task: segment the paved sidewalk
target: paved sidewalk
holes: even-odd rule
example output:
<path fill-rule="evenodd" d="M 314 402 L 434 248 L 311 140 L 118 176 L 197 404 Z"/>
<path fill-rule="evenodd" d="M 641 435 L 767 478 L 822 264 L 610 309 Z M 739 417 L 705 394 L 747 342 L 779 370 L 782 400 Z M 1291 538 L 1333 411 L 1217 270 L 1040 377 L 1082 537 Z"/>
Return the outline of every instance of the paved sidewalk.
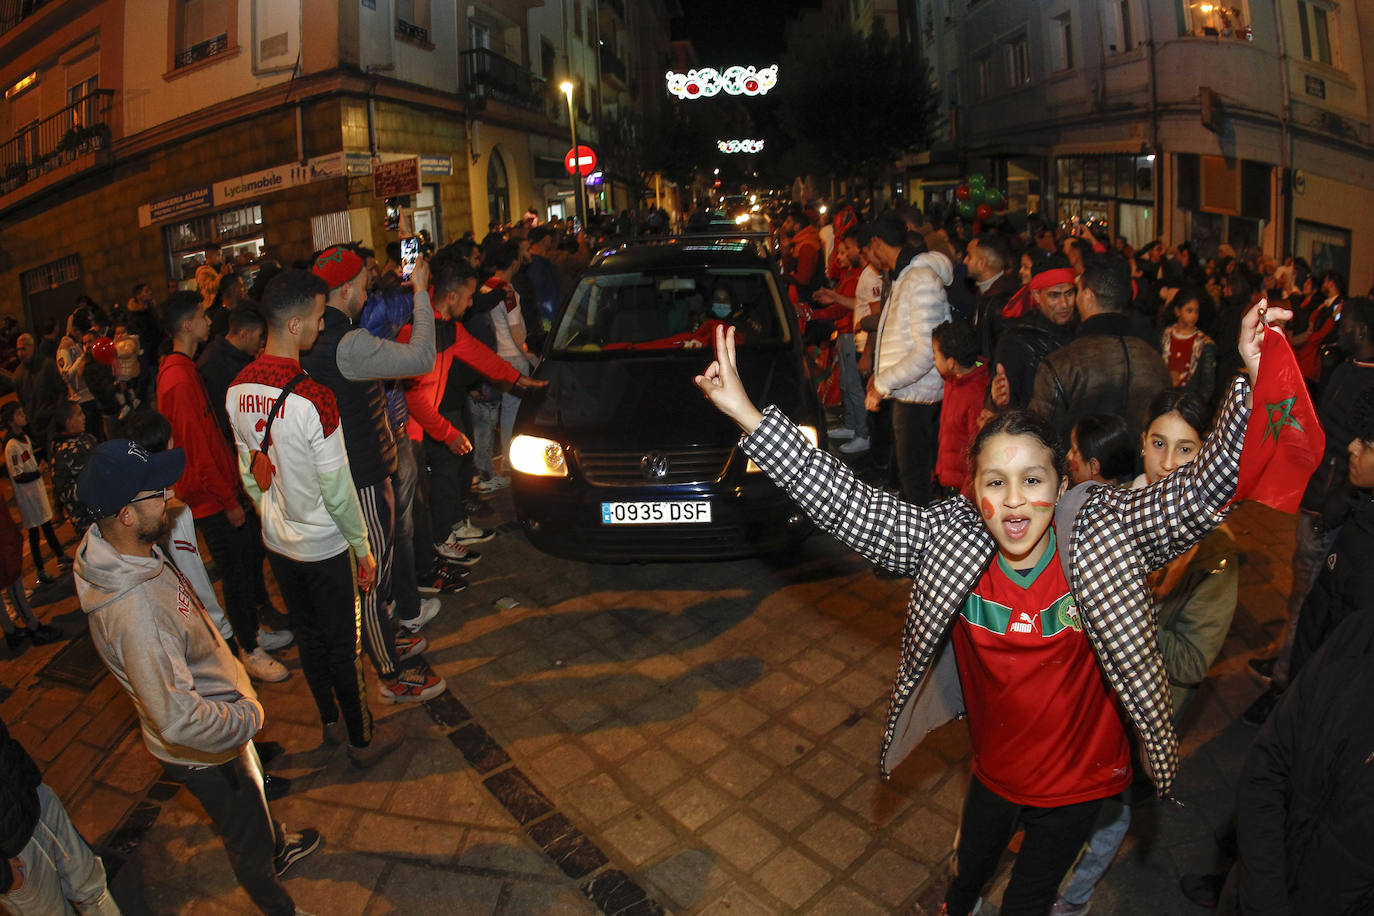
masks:
<path fill-rule="evenodd" d="M 957 722 L 937 732 L 885 785 L 876 776 L 875 760 L 908 584 L 874 578 L 865 564 L 821 535 L 806 542 L 787 566 L 760 560 L 715 564 L 600 566 L 548 559 L 508 528 L 483 550 L 467 592 L 445 600 L 445 612 L 426 629 L 429 663 L 448 680 L 453 693 L 423 708 L 372 707 L 407 728 L 408 745 L 369 774 L 357 774 L 320 743 L 318 725 L 292 648 L 283 655 L 293 678 L 260 688 L 270 722 L 262 737 L 282 742 L 289 754 L 271 769 L 297 781 L 274 811 L 290 826 L 316 825 L 327 838 L 324 850 L 294 868 L 286 884 L 303 908 L 321 914 L 773 913 L 924 914 L 943 880 L 968 771 L 967 731 Z M 194 801 L 164 785 L 137 735 L 131 706 L 108 676 L 89 695 L 33 677 L 60 644 L 0 661 L 0 683 L 16 688 L 0 712 L 37 759 L 80 828 L 119 868 L 113 891 L 128 913 L 252 913 Z M 1206 869 L 1213 857 L 1212 831 L 1227 817 L 1239 760 L 1254 733 L 1235 719 L 1260 690 L 1244 673 L 1244 661 L 1278 633 L 1284 609 L 1294 519 L 1247 504 L 1229 522 L 1245 553 L 1237 621 L 1185 728 L 1178 798 L 1184 805 L 1139 809 L 1126 849 L 1093 900 L 1097 914 L 1203 914 L 1177 892 L 1178 874 Z M 39 610 L 44 619 L 80 624 L 80 610 L 71 599 Z M 507 519 L 509 498 L 494 500 Z"/>

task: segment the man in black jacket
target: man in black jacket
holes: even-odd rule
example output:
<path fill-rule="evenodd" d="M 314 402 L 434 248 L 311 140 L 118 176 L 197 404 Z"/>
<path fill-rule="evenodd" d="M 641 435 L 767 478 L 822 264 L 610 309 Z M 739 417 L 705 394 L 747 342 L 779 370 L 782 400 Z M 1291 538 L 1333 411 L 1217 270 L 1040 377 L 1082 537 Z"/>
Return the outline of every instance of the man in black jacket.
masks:
<path fill-rule="evenodd" d="M 229 442 L 233 442 L 233 435 L 229 423 L 225 405 L 225 395 L 237 374 L 256 358 L 265 340 L 266 323 L 259 311 L 250 303 L 243 303 L 229 311 L 226 335 L 212 338 L 205 346 L 197 360 L 197 368 L 203 380 L 211 407 Z"/>
<path fill-rule="evenodd" d="M 96 916 L 119 916 L 120 911 L 107 889 L 104 867 L 72 824 L 60 800 L 43 781 L 36 764 L 19 742 L 12 738 L 4 722 L 0 720 L 0 910 L 28 913 L 69 912 L 68 899 L 84 913 Z"/>
<path fill-rule="evenodd" d="M 1170 386 L 1170 376 L 1158 350 L 1134 335 L 1130 316 L 1122 310 L 1129 306 L 1131 295 L 1129 275 L 1123 262 L 1110 255 L 1096 255 L 1085 258 L 1075 304 L 1082 323 L 1074 340 L 1048 356 L 1037 368 L 1029 409 L 1048 419 L 1062 441 L 1067 442 L 1074 424 L 1083 416 L 1100 413 L 1115 414 L 1124 418 L 1133 441 L 1140 436 L 1143 417 L 1151 398 Z"/>
<path fill-rule="evenodd" d="M 1244 713 L 1245 721 L 1258 725 L 1266 718 L 1276 698 L 1291 677 L 1291 662 L 1297 633 L 1308 596 L 1352 507 L 1352 481 L 1347 469 L 1353 441 L 1363 437 L 1356 412 L 1350 409 L 1365 393 L 1374 389 L 1374 300 L 1358 296 L 1345 302 L 1339 329 L 1342 348 L 1353 357 L 1333 371 L 1317 407 L 1317 416 L 1327 437 L 1322 462 L 1310 479 L 1301 502 L 1292 566 L 1293 582 L 1288 604 L 1289 617 L 1277 656 L 1250 660 L 1250 670 L 1262 680 L 1272 680 L 1273 688 Z"/>
<path fill-rule="evenodd" d="M 1038 259 L 1030 284 L 1030 293 L 1035 309 L 1004 329 L 994 351 L 994 378 L 989 390 L 988 407 L 1014 406 L 1023 408 L 1030 402 L 1037 367 L 1043 359 L 1073 339 L 1076 295 L 1075 276 L 1066 258 L 1056 254 Z"/>
<path fill-rule="evenodd" d="M 1294 914 L 1366 914 L 1374 904 L 1374 815 L 1374 718 L 1369 711 L 1374 705 L 1374 607 L 1367 605 L 1344 619 L 1286 692 L 1247 755 L 1237 801 L 1239 904 L 1245 916 L 1290 916 Z M 1373 543 L 1366 537 L 1363 545 L 1366 561 Z"/>

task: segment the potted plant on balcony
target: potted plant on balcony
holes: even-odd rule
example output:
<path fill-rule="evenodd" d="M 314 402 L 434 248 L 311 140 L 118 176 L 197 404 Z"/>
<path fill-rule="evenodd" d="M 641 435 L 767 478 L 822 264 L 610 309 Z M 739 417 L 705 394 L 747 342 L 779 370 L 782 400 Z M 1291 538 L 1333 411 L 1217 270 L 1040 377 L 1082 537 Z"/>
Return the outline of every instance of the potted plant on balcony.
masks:
<path fill-rule="evenodd" d="M 0 180 L 0 193 L 8 193 L 23 184 L 28 179 L 28 166 L 23 160 L 11 163 L 5 168 L 3 176 Z"/>
<path fill-rule="evenodd" d="M 81 142 L 81 135 L 84 130 L 83 126 L 78 125 L 68 129 L 60 139 L 55 150 L 60 153 L 63 161 L 68 162 L 74 160 L 78 152 L 78 148 Z"/>

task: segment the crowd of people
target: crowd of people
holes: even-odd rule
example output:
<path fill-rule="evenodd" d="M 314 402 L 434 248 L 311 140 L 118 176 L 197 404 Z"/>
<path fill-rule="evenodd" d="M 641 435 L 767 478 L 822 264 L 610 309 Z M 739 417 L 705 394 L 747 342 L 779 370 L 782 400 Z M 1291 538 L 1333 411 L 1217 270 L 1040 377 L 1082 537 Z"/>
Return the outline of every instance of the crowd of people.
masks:
<path fill-rule="evenodd" d="M 973 912 L 1014 832 L 1024 830 L 1001 913 L 1085 914 L 1140 805 L 1171 793 L 1189 706 L 1219 653 L 1235 612 L 1240 554 L 1223 520 L 1233 502 L 1263 335 L 1280 331 L 1290 340 L 1326 433 L 1326 452 L 1303 497 L 1287 626 L 1271 657 L 1249 662 L 1269 687 L 1243 717 L 1262 728 L 1245 766 L 1232 836 L 1240 861 L 1229 875 L 1195 875 L 1184 890 L 1196 899 L 1248 913 L 1355 912 L 1372 899 L 1367 795 L 1374 640 L 1367 552 L 1374 527 L 1374 299 L 1348 296 L 1342 276 L 1225 247 L 1204 263 L 1189 245 L 1141 247 L 1036 220 L 974 232 L 908 209 L 861 221 L 859 207 L 840 201 L 825 219 L 804 204 L 785 207 L 772 226 L 783 274 L 822 393 L 841 419 L 828 431 L 838 456 L 810 447 L 780 414 L 751 405 L 736 374 L 733 337 L 716 328 L 716 359 L 697 384 L 747 434 L 742 448 L 826 530 L 870 560 L 880 575 L 914 580 L 880 764 L 889 774 L 933 726 L 967 713 L 974 766 L 943 913 Z M 332 245 L 289 267 L 259 261 L 248 283 L 232 263 L 200 267 L 195 286 L 156 302 L 147 283 L 112 310 L 83 297 L 61 327 L 0 328 L 15 354 L 2 383 L 17 396 L 0 411 L 18 519 L 0 518 L 1 621 L 12 653 L 64 638 L 33 615 L 21 572 L 24 529 L 41 588 L 70 568 L 97 651 L 135 703 L 147 749 L 203 804 L 242 886 L 265 914 L 299 914 L 279 876 L 321 844 L 315 829 L 287 830 L 270 812 L 290 783 L 265 771 L 280 747 L 253 742 L 265 719 L 253 685 L 292 676 L 274 654 L 295 642 L 325 744 L 365 771 L 403 744 L 401 729 L 372 720 L 362 655 L 367 655 L 379 703 L 423 703 L 447 687 L 422 661 L 425 628 L 494 539 L 487 497 L 510 484 L 502 456 L 523 395 L 546 384 L 533 378 L 541 339 L 592 253 L 612 237 L 666 231 L 666 213 L 626 214 L 578 234 L 530 219 L 403 260 L 401 246 Z M 25 913 L 71 901 L 85 912 L 118 913 L 99 867 L 27 753 L 0 727 L 0 901 Z M 61 517 L 80 539 L 70 555 L 53 526 Z M 202 541 L 221 577 L 221 602 L 197 545 Z M 852 472 L 867 455 L 879 474 L 874 486 Z"/>
<path fill-rule="evenodd" d="M 966 708 L 973 741 L 973 767 L 944 914 L 971 913 L 1013 831 L 1026 831 L 1000 912 L 1068 916 L 1089 912 L 1094 887 L 1123 844 L 1133 805 L 1169 792 L 1177 762 L 1176 731 L 1220 650 L 1236 610 L 1239 552 L 1223 521 L 1231 503 L 1264 320 L 1288 339 L 1325 434 L 1325 452 L 1302 497 L 1287 623 L 1271 657 L 1250 659 L 1248 668 L 1269 687 L 1241 718 L 1262 729 L 1245 767 L 1238 818 L 1218 839 L 1241 856 L 1231 875 L 1188 875 L 1182 890 L 1196 902 L 1248 913 L 1362 913 L 1374 898 L 1374 870 L 1368 857 L 1370 728 L 1357 711 L 1374 695 L 1367 671 L 1337 700 L 1335 683 L 1369 655 L 1374 602 L 1367 564 L 1350 559 L 1369 546 L 1374 437 L 1374 298 L 1349 296 L 1341 274 L 1226 246 L 1204 262 L 1190 244 L 1130 246 L 1077 225 L 1058 227 L 1031 216 L 1020 233 L 1007 224 L 971 227 L 900 209 L 861 223 L 853 205 L 841 201 L 821 226 L 820 211 L 794 204 L 774 221 L 774 239 L 820 378 L 820 393 L 842 418 L 828 433 L 843 462 L 870 454 L 880 485 L 868 486 L 827 452 L 807 448 L 780 415 L 756 410 L 737 383 L 732 340 L 717 341 L 717 359 L 697 383 L 747 434 L 743 448 L 825 529 L 872 561 L 879 575 L 914 579 L 883 759 L 886 771 L 930 728 Z M 1061 895 L 1060 884 L 1085 845 L 1087 849 Z"/>
<path fill-rule="evenodd" d="M 205 808 L 242 886 L 265 914 L 298 913 L 279 876 L 321 843 L 317 830 L 287 831 L 267 805 L 290 788 L 263 768 L 281 748 L 252 742 L 265 718 L 251 682 L 280 682 L 292 675 L 273 654 L 295 642 L 326 746 L 340 746 L 353 767 L 367 771 L 404 742 L 400 726 L 373 722 L 361 655 L 374 668 L 377 702 L 423 703 L 447 688 L 419 657 L 428 647 L 421 630 L 442 611 L 439 595 L 457 593 L 497 532 L 481 523 L 494 512 L 486 497 L 509 484 L 502 459 L 522 394 L 546 385 L 531 378 L 539 338 L 589 256 L 586 236 L 564 239 L 556 227 L 519 225 L 432 251 L 406 271 L 396 244 L 380 259 L 360 244 L 332 245 L 291 268 L 259 264 L 251 291 L 232 268 L 201 267 L 196 289 L 176 291 L 155 306 L 146 283 L 111 314 L 89 299 L 76 304 L 62 337 L 17 333 L 14 371 L 3 376 L 16 397 L 3 406 L 7 466 L 22 521 L 0 520 L 6 592 L 15 611 L 0 613 L 11 652 L 63 638 L 61 631 L 36 620 L 23 582 L 20 526 L 27 530 L 39 588 L 51 583 L 40 534 L 62 570 L 70 569 L 100 657 L 135 702 L 146 746 L 170 777 L 186 785 Z M 21 912 L 63 912 L 68 899 L 86 912 L 117 913 L 99 867 L 21 746 L 4 733 L 0 753 L 21 763 L 0 777 L 5 804 L 0 902 Z M 55 531 L 53 499 L 79 540 L 71 557 Z M 220 577 L 222 603 L 198 549 L 202 541 Z M 285 607 L 274 606 L 269 575 Z"/>

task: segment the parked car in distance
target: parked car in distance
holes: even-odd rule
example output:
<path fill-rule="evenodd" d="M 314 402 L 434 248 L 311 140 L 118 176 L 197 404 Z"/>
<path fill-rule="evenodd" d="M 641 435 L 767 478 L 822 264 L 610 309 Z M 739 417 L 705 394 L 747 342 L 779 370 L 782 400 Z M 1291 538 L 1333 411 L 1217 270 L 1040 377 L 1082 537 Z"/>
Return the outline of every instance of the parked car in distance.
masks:
<path fill-rule="evenodd" d="M 519 411 L 509 453 L 513 498 L 519 522 L 532 544 L 551 554 L 593 561 L 686 560 L 725 558 L 786 549 L 800 542 L 812 528 L 788 496 L 773 484 L 736 448 L 740 431 L 703 397 L 692 381 L 711 360 L 715 327 L 735 326 L 742 380 L 755 403 L 776 405 L 815 441 L 824 431 L 823 414 L 806 367 L 794 313 L 762 240 L 741 236 L 677 236 L 626 244 L 599 252 L 556 318 L 535 376 L 550 381 L 546 392 L 526 400 Z"/>

